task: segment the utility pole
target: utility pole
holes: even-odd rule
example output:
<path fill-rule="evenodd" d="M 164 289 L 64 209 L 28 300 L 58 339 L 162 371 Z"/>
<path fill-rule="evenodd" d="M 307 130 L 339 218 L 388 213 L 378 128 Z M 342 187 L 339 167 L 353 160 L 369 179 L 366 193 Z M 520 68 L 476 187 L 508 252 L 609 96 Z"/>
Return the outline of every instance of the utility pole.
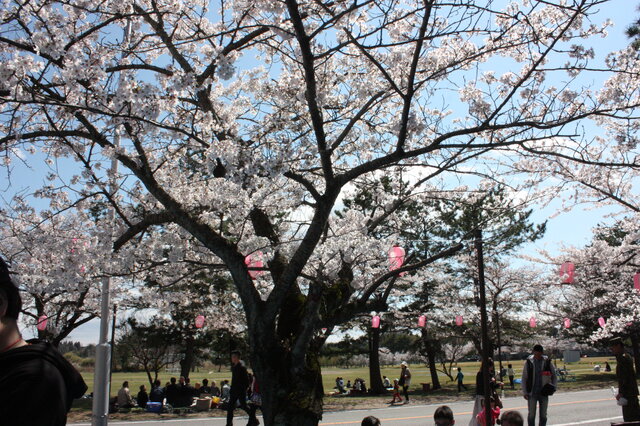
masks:
<path fill-rule="evenodd" d="M 108 422 L 110 390 L 111 348 L 108 339 L 110 312 L 110 298 L 111 278 L 107 276 L 102 280 L 101 293 L 101 306 L 99 343 L 96 347 L 96 359 L 94 377 L 93 404 L 92 405 L 92 426 L 106 426 Z M 118 168 L 118 160 L 114 157 L 111 162 L 111 167 L 109 188 L 110 194 L 115 194 L 117 190 L 117 184 L 116 179 Z M 128 19 L 124 31 L 122 46 L 125 50 L 127 48 L 131 31 L 131 23 Z M 115 211 L 112 206 L 108 212 L 108 222 L 113 226 L 115 223 Z M 120 138 L 119 133 L 116 128 L 113 145 L 117 148 L 120 144 Z M 118 84 L 120 86 L 123 80 L 122 72 L 119 77 Z"/>
<path fill-rule="evenodd" d="M 484 389 L 484 405 L 486 426 L 492 424 L 492 416 L 490 400 L 491 394 L 490 383 L 489 366 L 488 361 L 491 355 L 490 345 L 488 335 L 488 321 L 486 305 L 486 294 L 484 274 L 483 244 L 482 239 L 482 231 L 479 229 L 475 229 L 475 246 L 477 258 L 479 297 L 481 317 L 482 362 Z"/>

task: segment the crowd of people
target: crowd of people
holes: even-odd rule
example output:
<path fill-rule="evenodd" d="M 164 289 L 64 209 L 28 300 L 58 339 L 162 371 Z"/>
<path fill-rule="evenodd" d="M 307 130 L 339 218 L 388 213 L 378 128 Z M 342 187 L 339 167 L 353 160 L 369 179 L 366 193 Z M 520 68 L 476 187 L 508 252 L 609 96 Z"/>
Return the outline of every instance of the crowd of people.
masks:
<path fill-rule="evenodd" d="M 113 409 L 127 409 L 137 407 L 148 409 L 152 406 L 148 403 L 158 403 L 160 408 L 167 405 L 173 408 L 188 408 L 197 406 L 198 401 L 203 400 L 206 408 L 217 408 L 227 411 L 228 426 L 232 424 L 234 409 L 240 408 L 247 412 L 250 418 L 249 425 L 258 425 L 259 422 L 256 417 L 256 412 L 261 406 L 261 397 L 257 380 L 245 367 L 238 351 L 232 351 L 231 356 L 231 366 L 232 380 L 222 380 L 220 388 L 215 381 L 210 381 L 206 378 L 192 386 L 190 378 L 180 376 L 178 380 L 174 376 L 163 387 L 160 379 L 155 381 L 149 393 L 145 385 L 141 385 L 135 398 L 132 396 L 128 381 L 124 381 L 116 396 L 112 401 Z"/>

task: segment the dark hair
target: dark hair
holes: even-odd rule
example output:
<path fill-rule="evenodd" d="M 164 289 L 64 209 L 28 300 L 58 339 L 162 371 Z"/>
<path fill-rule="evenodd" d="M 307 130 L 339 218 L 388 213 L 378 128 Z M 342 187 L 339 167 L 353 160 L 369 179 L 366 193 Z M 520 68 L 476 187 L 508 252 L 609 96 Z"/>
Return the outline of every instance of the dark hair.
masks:
<path fill-rule="evenodd" d="M 208 378 L 207 380 L 206 378 L 202 380 L 203 385 L 209 384 L 208 383 Z"/>
<path fill-rule="evenodd" d="M 536 352 L 543 352 L 543 348 L 542 345 L 538 344 L 536 344 L 535 346 L 534 344 L 533 351 Z"/>
<path fill-rule="evenodd" d="M 512 364 L 508 364 L 508 367 L 511 368 L 512 368 Z"/>
<path fill-rule="evenodd" d="M 379 419 L 373 416 L 367 416 L 369 417 L 365 417 L 362 421 L 361 426 L 380 426 L 381 424 Z"/>
<path fill-rule="evenodd" d="M 454 419 L 453 412 L 450 407 L 444 405 L 439 407 L 438 407 L 434 413 L 434 420 L 440 420 L 438 419 L 447 420 L 453 422 Z"/>
<path fill-rule="evenodd" d="M 10 277 L 9 269 L 4 260 L 0 257 L 0 297 L 7 299 L 7 307 L 6 316 L 13 319 L 17 320 L 22 307 L 22 301 L 17 287 Z"/>
<path fill-rule="evenodd" d="M 128 381 L 124 381 L 122 385 L 122 387 L 128 387 Z"/>
<path fill-rule="evenodd" d="M 154 385 L 159 387 L 160 385 L 161 387 L 161 382 L 158 378 L 156 381 L 155 379 Z"/>
<path fill-rule="evenodd" d="M 502 425 L 511 426 L 524 426 L 524 421 L 522 415 L 517 411 L 510 410 L 512 411 L 507 411 L 503 413 L 500 420 Z"/>
<path fill-rule="evenodd" d="M 240 358 L 241 358 L 241 354 L 240 351 L 236 350 L 232 350 L 230 354 L 231 356 L 235 355 L 239 357 Z"/>
<path fill-rule="evenodd" d="M 174 384 L 176 383 L 176 379 L 175 377 L 171 377 L 170 381 L 173 385 Z"/>
<path fill-rule="evenodd" d="M 139 388 L 141 392 L 142 391 L 145 389 L 145 385 L 143 383 L 142 386 L 141 384 Z"/>

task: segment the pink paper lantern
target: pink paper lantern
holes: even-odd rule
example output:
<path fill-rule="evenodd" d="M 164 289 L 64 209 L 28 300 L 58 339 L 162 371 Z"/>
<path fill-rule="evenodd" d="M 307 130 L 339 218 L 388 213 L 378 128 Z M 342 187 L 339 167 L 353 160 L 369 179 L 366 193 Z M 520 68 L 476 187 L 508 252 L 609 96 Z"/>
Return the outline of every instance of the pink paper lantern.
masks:
<path fill-rule="evenodd" d="M 425 315 L 421 315 L 418 319 L 418 327 L 423 328 L 426 326 L 426 317 Z"/>
<path fill-rule="evenodd" d="M 37 325 L 37 330 L 42 331 L 46 330 L 48 319 L 47 315 L 42 315 L 38 318 Z"/>
<path fill-rule="evenodd" d="M 606 324 L 606 320 L 602 317 L 599 317 L 598 319 L 598 323 L 600 327 L 604 328 Z"/>
<path fill-rule="evenodd" d="M 372 317 L 372 328 L 376 329 L 380 327 L 380 317 L 377 315 L 376 315 Z"/>
<path fill-rule="evenodd" d="M 205 317 L 202 315 L 198 315 L 195 320 L 195 327 L 199 329 L 203 327 L 205 323 Z"/>
<path fill-rule="evenodd" d="M 532 316 L 529 320 L 529 326 L 532 328 L 536 328 L 537 324 L 536 318 Z"/>
<path fill-rule="evenodd" d="M 633 279 L 634 283 L 634 288 L 638 291 L 640 291 L 640 272 L 639 272 L 635 274 Z"/>
<path fill-rule="evenodd" d="M 264 263 L 262 259 L 262 252 L 256 252 L 258 253 L 251 254 L 245 257 L 245 265 L 249 268 L 264 268 Z M 259 270 L 253 269 L 249 269 L 249 273 L 250 277 L 254 280 L 264 272 Z"/>
<path fill-rule="evenodd" d="M 455 317 L 455 322 L 457 326 L 462 326 L 463 324 L 463 316 L 459 315 Z"/>
<path fill-rule="evenodd" d="M 393 271 L 402 267 L 404 263 L 405 259 L 405 250 L 401 247 L 397 246 L 393 246 L 389 251 L 388 256 L 390 266 L 390 270 Z M 399 274 L 401 276 L 405 275 L 406 271 Z"/>
<path fill-rule="evenodd" d="M 571 320 L 569 318 L 565 318 L 564 321 L 564 327 L 565 329 L 569 329 L 571 325 Z"/>
<path fill-rule="evenodd" d="M 573 283 L 574 279 L 575 269 L 575 265 L 571 262 L 564 262 L 561 266 L 559 271 L 561 279 L 563 284 L 569 284 Z"/>

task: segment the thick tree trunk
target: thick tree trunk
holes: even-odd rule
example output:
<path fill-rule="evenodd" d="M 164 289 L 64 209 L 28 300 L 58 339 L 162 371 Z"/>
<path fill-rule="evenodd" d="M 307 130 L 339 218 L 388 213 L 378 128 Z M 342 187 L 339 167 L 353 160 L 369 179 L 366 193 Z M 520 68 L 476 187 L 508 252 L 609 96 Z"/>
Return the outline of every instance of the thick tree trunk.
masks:
<path fill-rule="evenodd" d="M 636 377 L 640 377 L 640 340 L 636 334 L 632 333 L 630 337 L 631 337 L 632 347 L 635 367 Z"/>
<path fill-rule="evenodd" d="M 435 390 L 440 389 L 441 387 L 436 366 L 436 353 L 433 343 L 429 338 L 427 334 L 426 330 L 422 330 L 422 336 L 426 353 L 427 355 L 429 370 L 430 370 L 432 389 Z"/>
<path fill-rule="evenodd" d="M 185 343 L 185 347 L 184 358 L 180 361 L 181 371 L 180 375 L 183 377 L 188 378 L 191 371 L 191 368 L 194 362 L 194 343 L 193 338 L 187 337 Z"/>
<path fill-rule="evenodd" d="M 257 378 L 262 397 L 262 410 L 265 426 L 317 426 L 322 416 L 324 390 L 323 389 L 320 365 L 318 361 L 318 354 L 311 350 L 307 351 L 305 361 L 299 364 L 294 361 L 289 350 L 279 343 L 273 340 L 253 347 L 251 358 L 251 366 Z"/>
<path fill-rule="evenodd" d="M 370 334 L 369 357 L 369 372 L 370 378 L 369 387 L 372 394 L 380 395 L 386 392 L 383 385 L 380 369 L 379 347 L 380 345 L 380 328 L 371 328 Z"/>

